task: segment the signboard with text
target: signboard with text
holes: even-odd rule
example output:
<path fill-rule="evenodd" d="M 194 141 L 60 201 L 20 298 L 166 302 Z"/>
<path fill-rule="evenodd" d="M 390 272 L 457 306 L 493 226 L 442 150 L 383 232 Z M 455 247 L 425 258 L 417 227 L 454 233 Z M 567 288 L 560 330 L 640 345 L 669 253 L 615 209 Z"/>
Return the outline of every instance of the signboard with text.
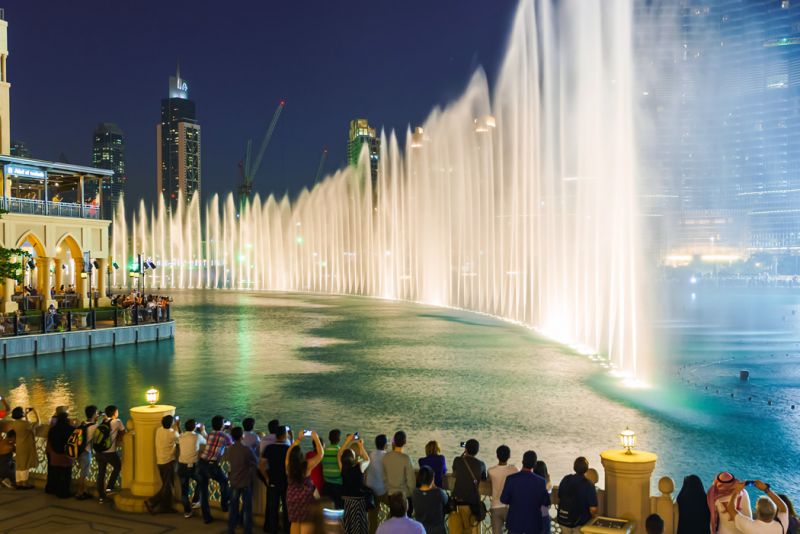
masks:
<path fill-rule="evenodd" d="M 6 164 L 4 167 L 4 173 L 6 177 L 10 176 L 14 176 L 26 178 L 43 179 L 47 178 L 47 172 L 39 168 L 19 165 L 15 164 Z"/>

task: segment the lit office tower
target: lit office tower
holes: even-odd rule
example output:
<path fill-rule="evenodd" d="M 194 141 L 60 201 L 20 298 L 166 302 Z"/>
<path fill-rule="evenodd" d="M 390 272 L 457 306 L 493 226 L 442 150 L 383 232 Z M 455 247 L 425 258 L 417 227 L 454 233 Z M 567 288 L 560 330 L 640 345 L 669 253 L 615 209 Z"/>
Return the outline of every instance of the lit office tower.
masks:
<path fill-rule="evenodd" d="M 10 155 L 17 157 L 24 158 L 30 158 L 32 157 L 30 152 L 25 141 L 16 140 L 12 140 L 10 148 Z"/>
<path fill-rule="evenodd" d="M 161 121 L 157 126 L 157 191 L 164 196 L 168 209 L 174 209 L 181 194 L 186 202 L 190 201 L 195 193 L 200 194 L 201 178 L 201 162 L 200 151 L 201 145 L 200 126 L 196 120 L 195 103 L 188 99 L 188 85 L 186 80 L 181 78 L 179 69 L 169 80 L 169 97 L 161 101 Z"/>
<path fill-rule="evenodd" d="M 351 165 L 357 165 L 363 144 L 366 144 L 368 148 L 373 189 L 377 182 L 378 170 L 380 151 L 380 138 L 376 136 L 376 130 L 370 127 L 367 119 L 354 119 L 350 123 L 348 142 L 348 163 Z"/>
<path fill-rule="evenodd" d="M 657 116 L 650 124 L 658 125 L 642 158 L 651 180 L 646 192 L 663 200 L 660 213 L 667 222 L 666 253 L 682 257 L 695 256 L 744 258 L 754 254 L 796 254 L 800 247 L 800 153 L 797 149 L 800 138 L 800 0 L 686 0 L 654 17 L 641 8 L 639 57 L 654 61 L 640 73 L 643 107 Z M 659 6 L 659 2 L 637 4 Z"/>
<path fill-rule="evenodd" d="M 93 135 L 92 166 L 97 168 L 113 170 L 114 174 L 110 179 L 103 182 L 101 214 L 107 220 L 112 218 L 122 194 L 127 180 L 125 170 L 125 154 L 124 135 L 121 129 L 114 123 L 101 123 L 96 128 Z"/>

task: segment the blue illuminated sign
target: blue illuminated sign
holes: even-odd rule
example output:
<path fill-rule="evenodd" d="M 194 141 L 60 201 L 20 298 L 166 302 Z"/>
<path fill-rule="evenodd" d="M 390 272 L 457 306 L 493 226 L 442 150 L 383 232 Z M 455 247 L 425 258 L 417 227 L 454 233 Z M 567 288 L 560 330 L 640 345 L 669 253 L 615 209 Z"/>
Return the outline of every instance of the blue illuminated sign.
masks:
<path fill-rule="evenodd" d="M 5 176 L 13 176 L 29 178 L 44 179 L 47 177 L 47 173 L 39 168 L 24 166 L 13 164 L 6 164 L 4 167 L 4 172 Z"/>

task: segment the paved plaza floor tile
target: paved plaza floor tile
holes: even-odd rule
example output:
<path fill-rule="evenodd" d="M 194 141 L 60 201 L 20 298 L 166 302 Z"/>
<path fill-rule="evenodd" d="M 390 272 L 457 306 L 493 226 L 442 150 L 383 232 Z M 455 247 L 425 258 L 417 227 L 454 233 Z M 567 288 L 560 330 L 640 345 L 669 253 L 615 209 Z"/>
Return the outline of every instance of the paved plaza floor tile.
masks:
<path fill-rule="evenodd" d="M 179 513 L 154 515 L 125 513 L 115 510 L 111 504 L 100 504 L 95 500 L 78 501 L 74 499 L 60 499 L 45 494 L 39 489 L 28 491 L 20 491 L 1 489 L 0 494 L 0 533 L 51 534 L 79 534 L 92 533 L 115 534 L 137 533 L 146 534 L 189 532 L 204 532 L 215 533 L 224 531 L 226 525 L 222 516 L 218 514 L 213 525 L 204 525 L 198 514 L 187 520 Z"/>

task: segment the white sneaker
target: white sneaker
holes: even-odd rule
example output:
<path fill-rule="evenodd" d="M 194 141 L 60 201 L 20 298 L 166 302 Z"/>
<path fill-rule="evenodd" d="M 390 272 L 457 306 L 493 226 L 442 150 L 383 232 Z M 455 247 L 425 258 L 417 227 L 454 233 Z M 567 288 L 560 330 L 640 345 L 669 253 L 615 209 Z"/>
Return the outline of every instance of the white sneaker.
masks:
<path fill-rule="evenodd" d="M 1 481 L 0 482 L 0 483 L 7 488 L 11 489 L 13 486 L 10 480 L 11 479 L 6 478 Z"/>
<path fill-rule="evenodd" d="M 193 502 L 191 506 L 192 506 L 193 509 L 199 509 L 201 507 L 201 503 L 199 501 L 197 502 Z"/>
<path fill-rule="evenodd" d="M 193 512 L 189 511 L 191 512 L 185 512 L 183 515 L 185 519 L 191 518 L 193 516 Z"/>

